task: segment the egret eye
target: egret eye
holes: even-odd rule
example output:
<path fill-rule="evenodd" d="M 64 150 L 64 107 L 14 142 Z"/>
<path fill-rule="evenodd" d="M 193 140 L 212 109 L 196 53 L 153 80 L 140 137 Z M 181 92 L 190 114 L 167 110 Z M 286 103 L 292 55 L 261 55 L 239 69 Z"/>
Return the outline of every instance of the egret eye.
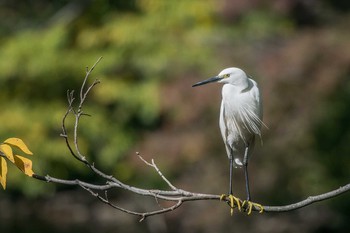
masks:
<path fill-rule="evenodd" d="M 225 74 L 224 73 L 223 78 L 227 78 L 230 77 L 230 74 Z"/>

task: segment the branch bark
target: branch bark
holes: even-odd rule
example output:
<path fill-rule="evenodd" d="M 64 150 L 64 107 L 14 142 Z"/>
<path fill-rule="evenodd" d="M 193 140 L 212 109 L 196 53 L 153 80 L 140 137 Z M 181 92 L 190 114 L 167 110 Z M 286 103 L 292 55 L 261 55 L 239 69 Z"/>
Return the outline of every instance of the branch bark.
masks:
<path fill-rule="evenodd" d="M 104 179 L 104 183 L 100 184 L 89 183 L 78 179 L 72 180 L 59 179 L 48 175 L 42 176 L 34 173 L 33 178 L 43 181 L 53 183 L 67 185 L 77 186 L 83 189 L 103 203 L 122 212 L 140 217 L 140 222 L 149 216 L 161 214 L 172 211 L 180 207 L 183 203 L 193 201 L 221 201 L 222 195 L 191 192 L 178 188 L 169 181 L 163 174 L 156 164 L 153 159 L 149 162 L 144 159 L 138 152 L 136 153 L 142 162 L 154 169 L 162 180 L 167 184 L 170 190 L 149 189 L 145 189 L 132 186 L 122 182 L 116 177 L 109 175 L 97 168 L 94 164 L 89 162 L 87 158 L 79 149 L 79 121 L 82 116 L 87 115 L 83 111 L 84 104 L 90 92 L 100 81 L 96 79 L 90 86 L 85 87 L 89 77 L 96 66 L 102 58 L 101 56 L 90 69 L 86 68 L 86 74 L 80 89 L 78 107 L 73 106 L 75 99 L 74 91 L 68 91 L 67 96 L 68 106 L 62 120 L 62 132 L 60 136 L 64 138 L 68 150 L 72 157 L 88 167 L 94 173 Z M 172 203 L 169 207 L 163 208 L 159 206 L 159 209 L 143 212 L 139 212 L 123 208 L 115 203 L 111 202 L 108 198 L 108 191 L 112 189 L 122 189 L 141 196 L 152 197 L 155 201 L 162 200 Z M 299 202 L 282 206 L 263 206 L 265 212 L 285 212 L 294 210 L 328 199 L 333 198 L 350 190 L 350 183 L 336 189 L 322 194 L 309 197 Z M 71 141 L 67 131 L 66 124 L 67 116 L 73 114 L 75 121 L 72 134 L 73 138 Z M 229 203 L 230 199 L 226 198 L 222 201 Z M 261 210 L 253 206 L 253 211 L 259 211 Z"/>

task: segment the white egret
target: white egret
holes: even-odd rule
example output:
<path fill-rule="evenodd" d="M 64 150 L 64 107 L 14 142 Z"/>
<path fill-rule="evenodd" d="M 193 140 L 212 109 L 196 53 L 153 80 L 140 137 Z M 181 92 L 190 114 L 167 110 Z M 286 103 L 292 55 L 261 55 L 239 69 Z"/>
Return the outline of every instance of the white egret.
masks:
<path fill-rule="evenodd" d="M 232 215 L 233 208 L 237 206 L 240 211 L 242 206 L 250 214 L 252 210 L 253 206 L 263 212 L 263 207 L 259 204 L 252 202 L 250 194 L 248 174 L 248 160 L 253 150 L 256 136 L 261 137 L 261 126 L 264 125 L 262 121 L 262 101 L 260 92 L 257 83 L 246 75 L 244 71 L 238 68 L 227 68 L 222 71 L 216 76 L 195 84 L 192 87 L 198 86 L 213 82 L 224 83 L 222 90 L 222 100 L 221 104 L 219 124 L 222 136 L 230 163 L 230 174 L 229 193 L 228 197 L 230 201 Z M 232 187 L 232 181 L 233 167 L 243 168 L 244 170 L 246 185 L 247 199 L 243 202 L 238 198 L 233 196 Z M 222 195 L 222 200 L 226 199 L 226 195 Z"/>

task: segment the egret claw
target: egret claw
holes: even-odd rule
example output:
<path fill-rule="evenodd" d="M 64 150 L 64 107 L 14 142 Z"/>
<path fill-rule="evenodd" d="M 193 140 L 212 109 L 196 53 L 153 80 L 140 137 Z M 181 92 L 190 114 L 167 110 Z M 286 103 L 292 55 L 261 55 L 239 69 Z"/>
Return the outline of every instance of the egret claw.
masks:
<path fill-rule="evenodd" d="M 257 203 L 246 200 L 245 199 L 242 203 L 242 207 L 243 207 L 246 212 L 247 210 L 247 215 L 250 215 L 253 209 L 253 207 L 256 209 L 258 209 L 260 214 L 263 213 L 264 209 L 262 205 Z"/>
<path fill-rule="evenodd" d="M 226 200 L 227 197 L 230 200 L 226 202 L 230 205 L 230 213 L 232 217 L 233 214 L 233 209 L 237 207 L 239 211 L 241 211 L 242 201 L 238 198 L 234 196 L 231 194 L 227 196 L 228 195 L 222 194 L 220 197 L 220 201 Z"/>

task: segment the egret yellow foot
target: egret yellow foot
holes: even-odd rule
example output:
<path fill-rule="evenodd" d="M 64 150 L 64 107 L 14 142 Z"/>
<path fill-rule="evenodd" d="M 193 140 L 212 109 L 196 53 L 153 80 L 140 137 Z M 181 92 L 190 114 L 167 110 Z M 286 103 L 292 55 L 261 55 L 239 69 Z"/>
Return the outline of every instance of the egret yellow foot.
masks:
<path fill-rule="evenodd" d="M 250 215 L 253 209 L 253 206 L 254 208 L 259 210 L 259 213 L 263 213 L 264 209 L 262 205 L 257 203 L 252 202 L 247 200 L 244 200 L 242 203 L 242 207 L 246 212 L 247 210 L 247 215 Z"/>
<path fill-rule="evenodd" d="M 232 217 L 233 214 L 233 209 L 237 207 L 239 211 L 241 211 L 242 201 L 238 198 L 232 195 L 233 194 L 228 195 L 222 194 L 220 197 L 220 201 L 224 201 L 223 200 L 227 201 L 227 202 L 230 206 L 231 210 L 230 211 Z"/>

